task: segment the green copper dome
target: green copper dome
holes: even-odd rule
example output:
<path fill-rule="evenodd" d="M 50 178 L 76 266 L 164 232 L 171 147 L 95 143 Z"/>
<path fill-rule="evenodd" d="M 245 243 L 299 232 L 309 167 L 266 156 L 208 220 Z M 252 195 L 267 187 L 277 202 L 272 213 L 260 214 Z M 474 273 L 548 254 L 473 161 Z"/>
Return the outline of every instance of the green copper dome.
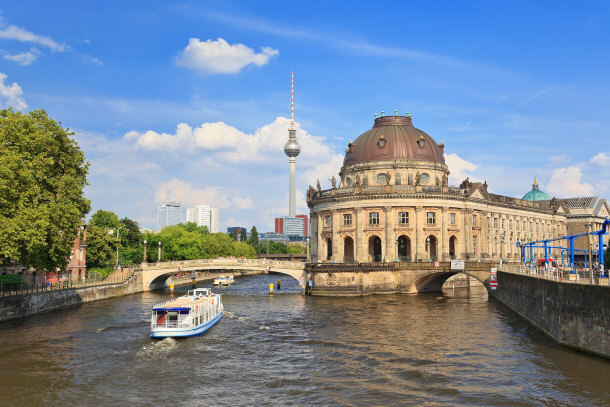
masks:
<path fill-rule="evenodd" d="M 535 177 L 534 178 L 534 182 L 532 186 L 532 190 L 528 192 L 523 196 L 522 200 L 533 201 L 537 201 L 550 200 L 551 198 L 543 191 L 539 190 L 539 187 Z"/>

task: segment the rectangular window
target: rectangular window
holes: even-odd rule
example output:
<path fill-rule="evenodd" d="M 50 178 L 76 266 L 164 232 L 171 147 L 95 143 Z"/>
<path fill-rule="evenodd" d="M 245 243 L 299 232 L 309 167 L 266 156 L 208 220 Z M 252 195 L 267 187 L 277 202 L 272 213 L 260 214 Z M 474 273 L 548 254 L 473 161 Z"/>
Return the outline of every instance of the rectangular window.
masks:
<path fill-rule="evenodd" d="M 473 236 L 473 255 L 476 255 L 477 251 L 477 236 Z"/>
<path fill-rule="evenodd" d="M 536 234 L 537 232 L 538 234 L 539 228 L 538 226 L 539 226 L 537 222 L 535 225 Z"/>
<path fill-rule="evenodd" d="M 409 213 L 407 212 L 399 212 L 398 215 L 398 223 L 401 224 L 408 224 L 409 222 Z"/>
<path fill-rule="evenodd" d="M 450 213 L 450 223 L 451 225 L 455 225 L 456 224 L 455 221 L 455 213 Z"/>
<path fill-rule="evenodd" d="M 343 225 L 346 226 L 351 226 L 352 222 L 352 218 L 351 214 L 344 214 L 343 217 Z"/>
<path fill-rule="evenodd" d="M 505 220 L 503 217 L 501 220 L 501 228 L 504 229 L 505 229 Z"/>
<path fill-rule="evenodd" d="M 427 224 L 435 224 L 435 212 L 427 212 Z"/>
<path fill-rule="evenodd" d="M 530 232 L 533 232 L 533 224 L 531 221 L 529 225 L 530 227 Z"/>
<path fill-rule="evenodd" d="M 509 219 L 509 229 L 512 229 L 513 227 L 513 223 L 512 219 Z"/>
<path fill-rule="evenodd" d="M 477 217 L 476 215 L 472 215 L 472 225 L 474 228 L 477 224 Z"/>
<path fill-rule="evenodd" d="M 331 216 L 329 215 L 325 217 L 325 225 L 326 227 L 330 227 L 331 225 Z"/>
<path fill-rule="evenodd" d="M 493 225 L 496 230 L 498 226 L 497 218 L 494 218 L 493 221 Z"/>
<path fill-rule="evenodd" d="M 379 223 L 379 212 L 370 212 L 369 215 L 369 224 L 374 225 L 378 225 Z"/>
<path fill-rule="evenodd" d="M 524 219 L 523 223 L 523 227 L 522 230 L 525 231 L 526 231 L 526 222 Z"/>

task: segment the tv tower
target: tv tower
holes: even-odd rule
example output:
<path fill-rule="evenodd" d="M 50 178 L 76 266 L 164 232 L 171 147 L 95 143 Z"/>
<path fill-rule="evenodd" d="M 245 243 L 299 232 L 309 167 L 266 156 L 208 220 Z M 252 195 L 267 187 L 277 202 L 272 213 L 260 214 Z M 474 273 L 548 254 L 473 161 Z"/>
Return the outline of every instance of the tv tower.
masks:
<path fill-rule="evenodd" d="M 296 215 L 295 181 L 295 168 L 296 158 L 299 154 L 301 150 L 296 138 L 296 130 L 294 126 L 294 83 L 293 72 L 291 72 L 291 122 L 289 130 L 289 141 L 285 144 L 284 149 L 285 154 L 289 157 L 290 172 L 289 193 L 289 217 L 295 217 Z"/>

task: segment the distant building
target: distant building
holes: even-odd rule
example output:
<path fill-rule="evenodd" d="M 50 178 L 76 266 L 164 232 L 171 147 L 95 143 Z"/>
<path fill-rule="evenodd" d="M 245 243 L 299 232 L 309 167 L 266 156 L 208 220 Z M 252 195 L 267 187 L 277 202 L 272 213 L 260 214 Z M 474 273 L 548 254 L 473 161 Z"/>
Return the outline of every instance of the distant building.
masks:
<path fill-rule="evenodd" d="M 230 233 L 235 232 L 238 239 L 240 239 L 242 231 L 247 234 L 247 229 L 244 227 L 228 227 L 227 230 L 227 234 L 232 234 Z"/>
<path fill-rule="evenodd" d="M 206 226 L 211 233 L 219 233 L 219 217 L 218 208 L 212 208 L 207 205 L 197 205 L 193 208 L 187 208 L 187 216 L 186 221 L 195 223 L 199 226 Z"/>
<path fill-rule="evenodd" d="M 295 217 L 289 217 L 291 216 L 275 218 L 275 233 L 291 235 L 296 235 L 302 237 L 308 235 L 308 228 L 307 215 L 298 215 Z"/>
<path fill-rule="evenodd" d="M 287 244 L 297 242 L 303 242 L 303 236 L 297 235 L 290 235 L 283 233 L 279 233 L 267 232 L 265 233 L 259 233 L 258 236 L 259 243 L 262 243 L 266 241 L 277 242 Z"/>
<path fill-rule="evenodd" d="M 182 208 L 178 202 L 167 202 L 159 207 L 159 221 L 158 225 L 160 230 L 167 226 L 172 226 L 182 222 Z"/>

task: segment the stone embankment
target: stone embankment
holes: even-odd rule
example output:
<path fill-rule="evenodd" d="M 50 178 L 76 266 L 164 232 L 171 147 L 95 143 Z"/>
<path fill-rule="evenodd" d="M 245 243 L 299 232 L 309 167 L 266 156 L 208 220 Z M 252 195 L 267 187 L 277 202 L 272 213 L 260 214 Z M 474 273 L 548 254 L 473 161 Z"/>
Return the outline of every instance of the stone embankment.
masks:
<path fill-rule="evenodd" d="M 538 276 L 498 271 L 498 290 L 492 294 L 496 299 L 514 311 L 560 344 L 610 359 L 610 286 L 604 285 L 556 281 Z"/>
<path fill-rule="evenodd" d="M 33 292 L 16 295 L 4 296 L 0 299 L 0 321 L 8 320 L 23 317 L 37 313 L 46 312 L 76 305 L 87 302 L 132 294 L 143 291 L 142 286 L 142 276 L 141 272 L 135 272 L 121 282 L 98 285 L 47 291 Z"/>

